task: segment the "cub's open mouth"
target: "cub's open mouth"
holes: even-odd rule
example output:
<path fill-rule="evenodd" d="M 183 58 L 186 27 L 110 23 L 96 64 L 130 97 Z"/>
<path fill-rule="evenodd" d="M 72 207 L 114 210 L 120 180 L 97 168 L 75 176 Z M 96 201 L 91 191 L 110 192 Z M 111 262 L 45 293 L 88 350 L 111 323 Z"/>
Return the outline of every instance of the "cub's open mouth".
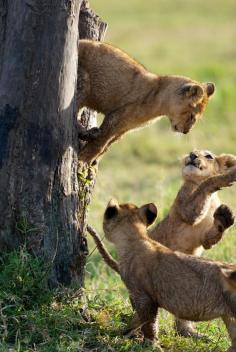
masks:
<path fill-rule="evenodd" d="M 199 169 L 202 170 L 202 168 L 200 164 L 196 159 L 196 161 L 194 160 L 195 161 L 190 161 L 185 164 L 187 166 L 194 166 L 194 167 Z"/>

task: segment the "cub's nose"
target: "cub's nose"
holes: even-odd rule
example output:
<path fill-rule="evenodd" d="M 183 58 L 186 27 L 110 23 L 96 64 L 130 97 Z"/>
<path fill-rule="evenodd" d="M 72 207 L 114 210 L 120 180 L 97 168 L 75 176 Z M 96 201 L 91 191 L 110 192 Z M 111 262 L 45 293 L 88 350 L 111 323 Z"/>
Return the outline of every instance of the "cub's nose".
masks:
<path fill-rule="evenodd" d="M 189 156 L 192 162 L 193 161 L 197 158 L 197 155 L 195 153 L 191 152 Z"/>

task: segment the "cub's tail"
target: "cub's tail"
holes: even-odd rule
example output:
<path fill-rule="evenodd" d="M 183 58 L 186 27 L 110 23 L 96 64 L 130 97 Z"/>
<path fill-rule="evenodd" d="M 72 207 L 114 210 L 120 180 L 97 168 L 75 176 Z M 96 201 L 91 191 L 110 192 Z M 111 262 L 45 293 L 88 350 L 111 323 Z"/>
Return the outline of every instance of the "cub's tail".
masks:
<path fill-rule="evenodd" d="M 108 266 L 109 266 L 115 271 L 119 274 L 120 274 L 118 262 L 111 256 L 106 248 L 103 244 L 101 239 L 97 232 L 90 226 L 88 224 L 87 229 L 87 230 L 89 233 L 93 238 L 101 255 Z"/>
<path fill-rule="evenodd" d="M 227 268 L 221 268 L 221 272 L 223 276 L 224 284 L 224 289 L 227 290 L 231 291 L 235 291 L 236 294 L 236 266 L 234 265 L 233 264 L 231 269 L 231 267 Z"/>

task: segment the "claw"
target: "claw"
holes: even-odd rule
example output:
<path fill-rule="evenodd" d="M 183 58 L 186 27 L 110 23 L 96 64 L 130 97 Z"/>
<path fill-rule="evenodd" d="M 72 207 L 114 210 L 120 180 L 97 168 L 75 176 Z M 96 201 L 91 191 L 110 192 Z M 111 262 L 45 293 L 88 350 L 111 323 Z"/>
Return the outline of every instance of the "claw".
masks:
<path fill-rule="evenodd" d="M 78 135 L 81 140 L 86 141 L 92 141 L 96 139 L 99 135 L 100 133 L 100 129 L 96 127 L 92 128 L 88 130 L 85 130 L 84 128 L 80 130 Z"/>

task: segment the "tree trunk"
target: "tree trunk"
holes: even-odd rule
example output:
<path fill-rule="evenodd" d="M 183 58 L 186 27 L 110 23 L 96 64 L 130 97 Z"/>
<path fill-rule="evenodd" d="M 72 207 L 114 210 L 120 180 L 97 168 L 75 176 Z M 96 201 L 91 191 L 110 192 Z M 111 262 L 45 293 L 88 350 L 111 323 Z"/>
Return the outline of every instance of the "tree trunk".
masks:
<path fill-rule="evenodd" d="M 77 74 L 79 23 L 83 37 L 100 39 L 106 27 L 88 8 L 87 1 L 69 0 L 0 0 L 0 198 L 0 251 L 11 250 L 25 243 L 30 251 L 43 257 L 52 264 L 51 285 L 78 283 L 82 286 L 86 253 L 86 243 L 84 239 L 84 232 L 86 224 L 86 209 L 94 182 L 94 175 L 84 169 L 84 177 L 77 177 L 78 157 L 80 143 L 78 139 L 77 106 L 76 92 Z M 94 122 L 95 117 L 87 111 L 82 120 L 88 127 L 90 119 Z"/>

